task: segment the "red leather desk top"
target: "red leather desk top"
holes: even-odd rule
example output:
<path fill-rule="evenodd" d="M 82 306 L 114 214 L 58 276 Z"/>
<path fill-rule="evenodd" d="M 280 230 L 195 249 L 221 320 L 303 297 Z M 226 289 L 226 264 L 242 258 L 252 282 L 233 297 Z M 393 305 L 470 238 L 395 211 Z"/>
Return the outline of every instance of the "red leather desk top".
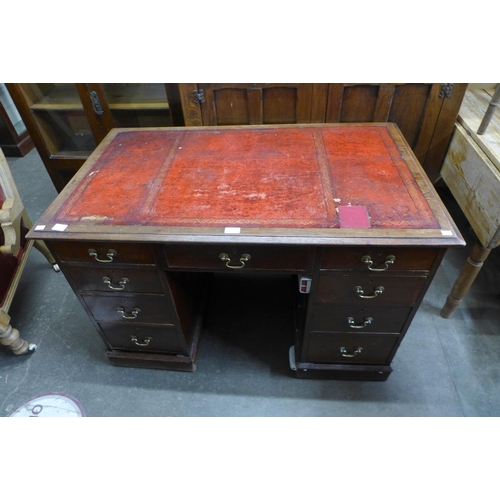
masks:
<path fill-rule="evenodd" d="M 94 153 L 61 196 L 65 199 L 58 209 L 51 211 L 49 223 L 74 225 L 180 228 L 221 228 L 225 227 L 299 229 L 309 228 L 332 229 L 344 228 L 393 229 L 442 229 L 442 221 L 438 220 L 415 175 L 425 177 L 396 127 L 392 124 L 344 125 L 325 125 L 179 128 L 151 129 L 115 129 Z"/>

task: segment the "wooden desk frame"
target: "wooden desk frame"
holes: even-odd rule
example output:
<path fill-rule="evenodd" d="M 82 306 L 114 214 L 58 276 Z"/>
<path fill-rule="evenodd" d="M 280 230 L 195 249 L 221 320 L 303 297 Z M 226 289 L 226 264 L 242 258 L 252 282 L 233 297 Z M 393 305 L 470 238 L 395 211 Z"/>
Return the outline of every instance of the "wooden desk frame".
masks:
<path fill-rule="evenodd" d="M 191 371 L 195 369 L 203 312 L 204 280 L 212 272 L 251 273 L 287 273 L 299 278 L 294 286 L 295 342 L 290 351 L 290 365 L 298 377 L 326 377 L 385 381 L 391 371 L 390 364 L 448 247 L 465 244 L 454 224 L 401 133 L 394 124 L 300 125 L 148 129 L 113 129 L 28 235 L 45 240 L 106 345 L 106 353 L 112 364 Z M 169 205 L 192 164 L 181 168 L 178 184 L 153 172 L 165 165 L 165 155 L 153 160 L 158 148 L 141 158 L 145 143 L 150 149 L 158 132 L 173 143 L 169 153 L 175 161 L 190 152 L 177 153 L 201 140 L 204 146 L 201 157 L 230 168 L 225 148 L 211 154 L 212 141 L 228 140 L 228 150 L 270 133 L 292 146 L 292 163 L 303 161 L 290 137 L 327 137 L 345 133 L 347 138 L 386 134 L 390 143 L 387 155 L 382 158 L 383 146 L 377 152 L 394 186 L 383 185 L 415 210 L 407 218 L 395 219 L 396 208 L 378 198 L 376 191 L 369 194 L 371 215 L 380 208 L 382 227 L 354 227 L 343 227 L 342 221 L 332 221 L 332 227 L 295 227 L 294 213 L 302 220 L 301 208 L 292 207 L 291 221 L 284 225 L 243 223 L 233 232 L 207 209 L 215 224 L 190 223 L 182 226 Z M 149 185 L 144 194 L 131 193 L 133 209 L 124 216 L 120 188 L 110 186 L 109 209 L 105 208 L 107 197 L 95 179 L 116 172 L 116 178 L 134 170 L 139 188 Z M 249 148 L 241 161 L 264 162 L 266 172 L 270 146 Z M 358 150 L 340 139 L 338 146 L 352 152 L 354 166 Z M 131 155 L 118 148 L 123 145 L 135 154 L 129 166 L 123 165 Z M 358 189 L 354 185 L 341 195 L 345 200 Z M 250 175 L 264 175 L 248 162 Z M 135 165 L 141 162 L 152 171 L 148 175 Z M 309 157 L 308 170 L 318 157 L 317 151 Z M 166 187 L 173 193 L 161 203 Z M 337 173 L 327 158 L 328 171 Z M 385 285 L 373 284 L 374 278 L 381 279 Z M 367 151 L 367 163 L 375 162 Z M 311 207 L 312 213 L 320 212 L 318 207 Z M 177 133 L 182 142 L 174 142 Z M 127 146 L 129 138 L 135 146 Z M 253 204 L 247 211 L 257 210 Z M 221 191 L 216 179 L 215 189 Z"/>

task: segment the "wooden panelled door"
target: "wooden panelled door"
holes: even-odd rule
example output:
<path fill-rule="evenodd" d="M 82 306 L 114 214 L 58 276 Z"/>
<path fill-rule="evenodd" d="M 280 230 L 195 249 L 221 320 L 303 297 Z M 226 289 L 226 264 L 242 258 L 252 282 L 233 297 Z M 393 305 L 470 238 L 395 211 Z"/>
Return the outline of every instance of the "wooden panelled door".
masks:
<path fill-rule="evenodd" d="M 461 84 L 417 83 L 413 84 L 391 83 L 292 83 L 242 84 L 230 83 L 200 84 L 179 84 L 180 94 L 186 126 L 310 123 L 396 122 L 432 182 L 437 179 L 450 141 L 454 125 L 467 85 Z"/>
<path fill-rule="evenodd" d="M 329 84 L 326 122 L 395 122 L 429 176 L 434 181 L 437 177 L 449 144 L 455 120 L 468 84 L 442 84 L 430 83 L 402 84 Z"/>
<path fill-rule="evenodd" d="M 260 84 L 256 83 L 252 84 L 208 84 L 181 84 L 181 96 L 185 117 L 186 125 L 196 126 L 205 125 L 244 125 L 324 122 L 324 116 L 326 105 L 326 86 L 322 84 L 287 83 L 283 84 L 272 83 Z"/>

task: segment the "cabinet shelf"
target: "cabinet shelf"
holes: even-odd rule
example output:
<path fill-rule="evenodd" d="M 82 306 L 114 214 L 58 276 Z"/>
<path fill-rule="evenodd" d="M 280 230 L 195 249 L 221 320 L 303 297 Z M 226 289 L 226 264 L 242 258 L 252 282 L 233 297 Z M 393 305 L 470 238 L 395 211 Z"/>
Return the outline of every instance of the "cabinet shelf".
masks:
<path fill-rule="evenodd" d="M 117 110 L 129 110 L 133 111 L 144 110 L 169 110 L 169 105 L 167 99 L 165 88 L 163 84 L 128 84 L 124 85 L 108 84 L 104 84 L 104 88 L 108 101 L 109 108 Z"/>
<path fill-rule="evenodd" d="M 128 110 L 132 111 L 147 110 L 159 110 L 164 111 L 169 109 L 166 93 L 163 84 L 136 84 L 124 85 L 104 84 L 104 87 L 108 101 L 109 108 L 112 110 Z M 75 85 L 70 85 L 58 84 L 31 105 L 31 110 L 36 111 L 59 111 L 84 110 Z"/>
<path fill-rule="evenodd" d="M 94 137 L 90 134 L 74 134 L 73 136 L 69 137 L 61 143 L 58 151 L 52 155 L 52 158 L 85 158 L 89 156 L 96 147 L 96 143 Z"/>
<path fill-rule="evenodd" d="M 83 110 L 83 106 L 81 102 L 76 88 L 74 84 L 55 84 L 53 88 L 43 95 L 35 102 L 34 101 L 30 108 L 34 111 L 56 111 L 79 110 Z"/>

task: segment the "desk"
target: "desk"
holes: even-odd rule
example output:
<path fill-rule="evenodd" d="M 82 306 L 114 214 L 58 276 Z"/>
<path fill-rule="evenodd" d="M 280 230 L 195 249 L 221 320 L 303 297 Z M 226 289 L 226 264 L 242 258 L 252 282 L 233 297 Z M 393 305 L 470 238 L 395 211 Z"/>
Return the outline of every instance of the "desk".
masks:
<path fill-rule="evenodd" d="M 297 376 L 385 380 L 391 372 L 390 364 L 448 247 L 465 243 L 396 125 L 392 124 L 364 124 L 255 126 L 151 129 L 114 129 L 104 140 L 27 236 L 45 240 L 104 342 L 109 361 L 118 365 L 193 371 L 196 365 L 207 281 L 212 273 L 285 273 L 292 276 L 290 290 L 296 340 L 290 349 L 290 366 Z"/>

